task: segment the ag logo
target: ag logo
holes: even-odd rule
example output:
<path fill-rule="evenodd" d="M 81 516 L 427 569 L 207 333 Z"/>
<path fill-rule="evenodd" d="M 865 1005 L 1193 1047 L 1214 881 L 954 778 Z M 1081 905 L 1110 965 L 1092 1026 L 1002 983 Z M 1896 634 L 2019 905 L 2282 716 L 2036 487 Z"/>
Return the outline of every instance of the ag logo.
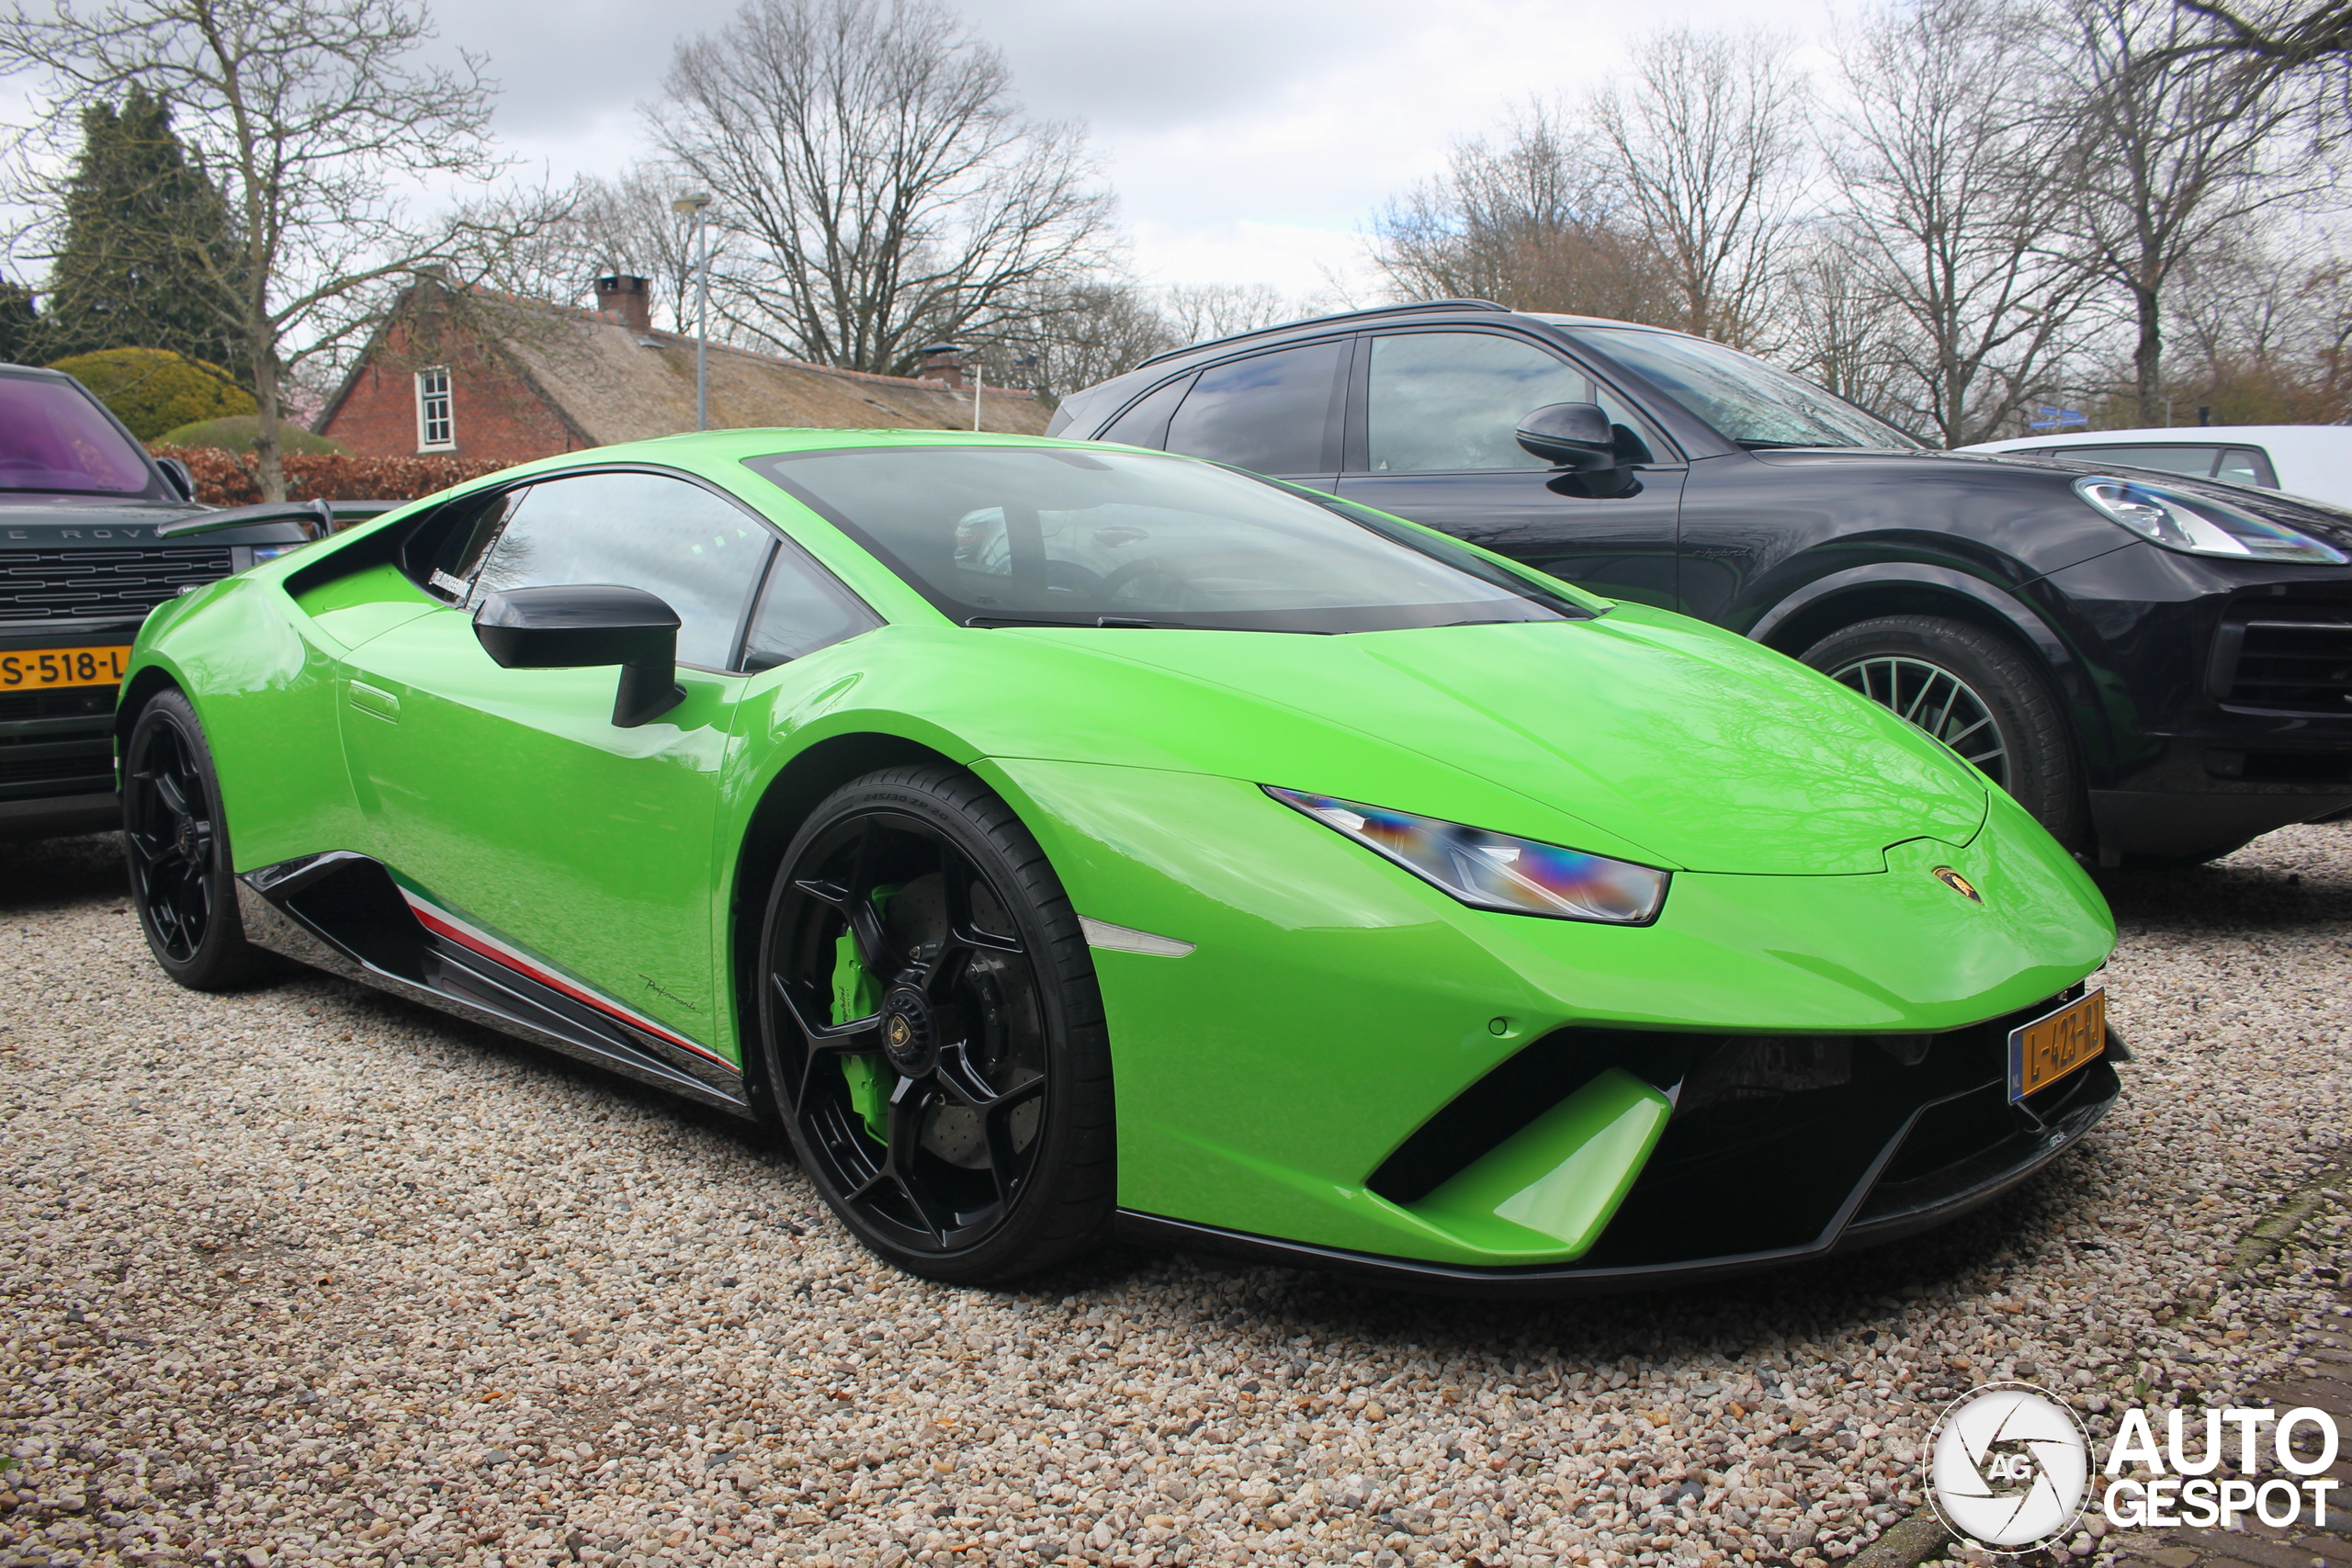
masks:
<path fill-rule="evenodd" d="M 1967 878 L 1955 869 L 1948 866 L 1938 866 L 1932 870 L 1931 874 L 1949 888 L 1976 903 L 1983 903 L 1982 895 Z"/>
<path fill-rule="evenodd" d="M 1927 1463 L 1928 1493 L 1940 1519 L 1956 1534 L 2005 1555 L 2029 1552 L 2071 1532 L 2087 1496 L 2090 1447 L 2075 1415 L 2035 1386 L 2012 1382 L 1979 1389 L 1947 1409 L 1931 1437 Z"/>

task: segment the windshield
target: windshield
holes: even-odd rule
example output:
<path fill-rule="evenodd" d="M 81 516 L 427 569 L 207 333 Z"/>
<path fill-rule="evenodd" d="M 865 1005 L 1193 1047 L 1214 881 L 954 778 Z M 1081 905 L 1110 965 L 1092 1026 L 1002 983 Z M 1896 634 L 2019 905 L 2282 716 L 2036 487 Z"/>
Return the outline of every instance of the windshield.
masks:
<path fill-rule="evenodd" d="M 0 490 L 135 495 L 146 492 L 152 480 L 142 455 L 77 388 L 62 382 L 16 376 L 0 376 Z"/>
<path fill-rule="evenodd" d="M 1148 454 L 1014 446 L 947 446 L 830 450 L 750 459 L 748 465 L 848 534 L 952 619 L 975 626 L 1042 624 L 1335 633 L 1467 624 L 1584 618 L 1589 612 L 1464 549 L 1396 525 L 1346 514 L 1274 484 L 1195 460 Z"/>
<path fill-rule="evenodd" d="M 1862 447 L 1887 450 L 1922 450 L 1924 444 L 1821 388 L 1740 352 L 1703 340 L 1668 333 L 1631 328 L 1582 328 L 1574 336 L 1640 373 L 1729 440 L 1745 446 Z"/>

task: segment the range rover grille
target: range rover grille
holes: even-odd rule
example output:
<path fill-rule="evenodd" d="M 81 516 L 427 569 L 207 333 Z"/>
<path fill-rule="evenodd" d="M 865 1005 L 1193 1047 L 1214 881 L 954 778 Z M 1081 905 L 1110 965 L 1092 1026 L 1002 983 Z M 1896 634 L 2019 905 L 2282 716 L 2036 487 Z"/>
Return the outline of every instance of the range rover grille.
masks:
<path fill-rule="evenodd" d="M 0 550 L 0 623 L 82 619 L 137 620 L 188 585 L 205 583 L 228 575 L 232 568 L 228 547 L 144 547 Z"/>
<path fill-rule="evenodd" d="M 2281 712 L 2352 715 L 2352 624 L 2295 620 L 2247 621 L 2225 700 L 2230 705 Z"/>

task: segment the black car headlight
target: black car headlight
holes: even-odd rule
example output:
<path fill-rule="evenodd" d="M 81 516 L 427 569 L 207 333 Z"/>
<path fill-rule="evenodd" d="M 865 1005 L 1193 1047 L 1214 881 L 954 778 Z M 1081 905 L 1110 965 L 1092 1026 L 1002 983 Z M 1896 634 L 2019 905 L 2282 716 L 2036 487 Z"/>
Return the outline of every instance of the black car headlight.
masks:
<path fill-rule="evenodd" d="M 2080 479 L 2072 487 L 2087 503 L 2127 529 L 2166 548 L 2202 556 L 2312 564 L 2346 565 L 2348 558 L 2333 547 L 2293 528 L 2263 518 L 2229 503 L 2138 480 L 2102 476 Z"/>
<path fill-rule="evenodd" d="M 1668 872 L 1436 818 L 1265 784 L 1266 793 L 1398 864 L 1464 904 L 1486 909 L 1600 923 L 1643 925 L 1656 919 L 1668 886 Z"/>

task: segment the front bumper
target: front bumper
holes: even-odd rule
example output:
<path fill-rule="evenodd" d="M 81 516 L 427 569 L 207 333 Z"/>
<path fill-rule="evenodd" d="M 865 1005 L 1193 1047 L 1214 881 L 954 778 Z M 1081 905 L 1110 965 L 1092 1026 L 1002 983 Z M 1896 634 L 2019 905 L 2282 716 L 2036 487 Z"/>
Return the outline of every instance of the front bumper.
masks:
<path fill-rule="evenodd" d="M 0 836 L 20 838 L 90 830 L 111 826 L 116 785 L 113 728 L 118 687 L 92 685 L 33 690 L 0 690 Z M 36 652 L 46 648 L 130 644 L 138 630 L 135 625 L 42 630 L 39 635 L 0 633 L 0 652 Z"/>
<path fill-rule="evenodd" d="M 1860 1128 L 1838 1149 L 1806 1163 L 1797 1180 L 1819 1190 L 1791 1202 L 1788 1164 L 1775 1166 L 1757 1148 L 1729 1150 L 1730 1161 L 1748 1174 L 1745 1184 L 1723 1184 L 1721 1175 L 1677 1159 L 1671 1140 L 1661 1146 L 1595 1248 L 1573 1266 L 1475 1267 L 1327 1247 L 1124 1210 L 1118 1215 L 1118 1235 L 1131 1245 L 1213 1253 L 1366 1277 L 1408 1291 L 1489 1299 L 1551 1299 L 1690 1285 L 1773 1269 L 1883 1246 L 1950 1222 L 2011 1191 L 2089 1132 L 2120 1096 L 2120 1045 L 2018 1107 L 2007 1105 L 2000 1076 L 1983 1077 L 1993 1024 L 1983 1040 L 1951 1043 L 1980 1065 L 1938 1082 L 1881 1140 Z M 1776 1142 L 1803 1141 L 1812 1122 L 1842 1120 L 1854 1107 L 1826 1104 L 1787 1124 Z M 1777 1229 L 1777 1246 L 1751 1244 Z M 1750 1245 L 1718 1245 L 1746 1232 Z M 1713 1140 L 1702 1128 L 1687 1144 Z"/>
<path fill-rule="evenodd" d="M 2047 582 L 2078 612 L 2098 716 L 2077 714 L 2086 736 L 2102 728 L 2111 741 L 2108 755 L 2089 757 L 2089 803 L 2098 843 L 2110 863 L 2125 853 L 2197 860 L 2224 853 L 2267 831 L 2352 810 L 2352 570 L 2242 566 L 2188 557 L 2142 544 L 2056 573 Z"/>

